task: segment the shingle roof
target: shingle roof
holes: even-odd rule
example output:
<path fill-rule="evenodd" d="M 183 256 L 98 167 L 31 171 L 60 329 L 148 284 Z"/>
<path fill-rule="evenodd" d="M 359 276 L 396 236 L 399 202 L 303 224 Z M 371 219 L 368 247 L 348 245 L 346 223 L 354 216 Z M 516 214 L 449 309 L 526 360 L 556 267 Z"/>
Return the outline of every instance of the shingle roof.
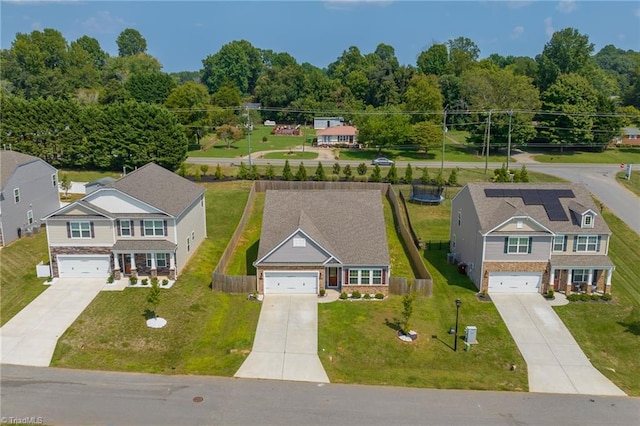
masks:
<path fill-rule="evenodd" d="M 4 188 L 6 183 L 18 167 L 35 161 L 44 161 L 37 157 L 13 151 L 0 150 L 0 189 Z M 52 165 L 52 169 L 54 169 Z"/>
<path fill-rule="evenodd" d="M 121 239 L 117 240 L 113 247 L 113 250 L 121 251 L 126 251 L 130 250 L 134 251 L 159 250 L 174 251 L 178 245 L 166 240 L 149 240 Z"/>
<path fill-rule="evenodd" d="M 467 188 L 475 206 L 482 233 L 486 233 L 511 217 L 525 215 L 530 216 L 542 225 L 554 232 L 561 233 L 584 233 L 585 229 L 580 227 L 579 217 L 571 211 L 570 206 L 576 208 L 580 205 L 585 210 L 590 209 L 595 212 L 599 211 L 591 197 L 590 191 L 582 184 L 574 183 L 468 183 Z M 569 220 L 565 221 L 551 221 L 548 216 L 543 205 L 526 205 L 521 197 L 486 197 L 484 189 L 551 189 L 556 190 L 571 189 L 575 197 L 571 198 L 559 197 L 560 203 Z M 611 233 L 609 228 L 601 215 L 594 222 L 594 227 L 588 229 L 596 233 Z"/>
<path fill-rule="evenodd" d="M 614 266 L 613 262 L 605 255 L 552 255 L 550 259 L 550 263 L 552 267 L 603 267 L 610 267 Z"/>
<path fill-rule="evenodd" d="M 316 136 L 321 136 L 328 135 L 326 136 L 338 135 L 336 136 L 345 135 L 349 136 L 354 135 L 357 133 L 357 129 L 352 126 L 335 126 L 324 129 L 318 130 L 316 132 Z"/>
<path fill-rule="evenodd" d="M 199 197 L 204 193 L 204 188 L 154 163 L 149 163 L 144 166 L 133 171 L 116 181 L 105 186 L 115 188 L 171 215 L 177 217 Z"/>
<path fill-rule="evenodd" d="M 269 190 L 266 194 L 258 256 L 260 260 L 299 228 L 339 259 L 345 265 L 389 265 L 390 263 L 381 195 L 380 191 L 374 190 L 357 191 L 323 190 L 296 191 L 292 190 Z"/>
<path fill-rule="evenodd" d="M 633 127 L 626 127 L 622 129 L 624 135 L 629 136 L 640 136 L 640 129 Z"/>

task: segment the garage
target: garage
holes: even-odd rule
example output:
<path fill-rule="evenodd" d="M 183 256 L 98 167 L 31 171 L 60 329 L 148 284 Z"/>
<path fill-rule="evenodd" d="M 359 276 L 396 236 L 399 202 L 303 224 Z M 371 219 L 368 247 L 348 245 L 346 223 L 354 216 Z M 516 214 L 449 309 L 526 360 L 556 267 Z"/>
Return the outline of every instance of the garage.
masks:
<path fill-rule="evenodd" d="M 57 257 L 59 277 L 63 278 L 98 277 L 108 277 L 110 270 L 110 256 L 105 256 L 99 255 L 93 256 L 87 255 L 83 256 L 63 255 L 58 255 Z"/>
<path fill-rule="evenodd" d="M 490 293 L 539 293 L 542 279 L 542 274 L 528 273 L 501 273 L 493 272 L 489 274 L 488 291 Z"/>
<path fill-rule="evenodd" d="M 318 272 L 303 272 L 297 271 L 293 272 L 279 271 L 264 271 L 264 294 L 317 294 L 318 290 Z"/>

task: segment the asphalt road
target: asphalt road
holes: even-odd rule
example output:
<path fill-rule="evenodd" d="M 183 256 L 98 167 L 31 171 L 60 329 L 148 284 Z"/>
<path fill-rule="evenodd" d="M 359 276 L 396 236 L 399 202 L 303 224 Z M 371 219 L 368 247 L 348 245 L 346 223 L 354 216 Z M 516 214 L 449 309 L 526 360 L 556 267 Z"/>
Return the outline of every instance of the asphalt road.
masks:
<path fill-rule="evenodd" d="M 640 423 L 640 398 L 500 392 L 464 391 L 328 384 L 187 376 L 171 376 L 74 370 L 2 365 L 1 420 L 8 423 L 27 418 L 47 424 L 62 425 L 317 425 L 472 425 L 636 425 Z"/>

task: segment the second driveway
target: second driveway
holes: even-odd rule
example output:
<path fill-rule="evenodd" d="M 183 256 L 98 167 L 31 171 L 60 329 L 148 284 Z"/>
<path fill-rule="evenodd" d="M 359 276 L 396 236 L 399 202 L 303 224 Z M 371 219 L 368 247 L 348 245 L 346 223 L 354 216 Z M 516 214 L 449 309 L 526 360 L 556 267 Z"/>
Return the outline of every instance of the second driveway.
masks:
<path fill-rule="evenodd" d="M 5 324 L 0 330 L 1 349 L 0 363 L 33 366 L 49 366 L 52 357 L 59 338 L 93 300 L 105 285 L 105 278 L 75 279 L 65 278 L 59 279 Z"/>
<path fill-rule="evenodd" d="M 317 295 L 266 295 L 263 301 L 252 351 L 235 375 L 237 377 L 329 383 L 329 380 L 317 354 L 318 349 L 317 340 L 318 320 Z"/>
<path fill-rule="evenodd" d="M 598 395 L 615 395 L 622 396 L 626 394 L 611 382 L 601 373 L 594 368 L 566 327 L 547 301 L 539 294 L 491 294 L 492 299 L 515 341 L 527 364 L 530 392 L 567 393 Z"/>

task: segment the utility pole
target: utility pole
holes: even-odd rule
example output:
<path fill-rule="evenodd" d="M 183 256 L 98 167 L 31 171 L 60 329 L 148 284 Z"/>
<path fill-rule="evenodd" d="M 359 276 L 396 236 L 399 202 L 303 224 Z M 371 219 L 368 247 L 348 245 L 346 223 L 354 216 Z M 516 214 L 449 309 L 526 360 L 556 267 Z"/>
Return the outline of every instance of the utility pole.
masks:
<path fill-rule="evenodd" d="M 509 113 L 509 117 L 508 138 L 508 147 L 507 154 L 506 165 L 507 173 L 509 170 L 509 164 L 511 152 L 511 136 L 512 122 L 512 118 L 513 110 L 509 110 L 508 115 Z"/>
<path fill-rule="evenodd" d="M 247 135 L 248 141 L 248 155 L 249 167 L 253 166 L 252 165 L 251 150 L 251 143 L 250 139 L 252 127 L 250 113 L 249 107 L 247 105 L 246 111 L 248 123 L 247 125 L 248 131 Z"/>
<path fill-rule="evenodd" d="M 447 131 L 446 124 L 447 112 L 447 108 L 445 107 L 443 114 L 443 131 L 442 150 L 441 169 L 440 171 L 442 175 L 443 173 L 444 166 L 445 150 L 446 133 Z"/>
<path fill-rule="evenodd" d="M 490 136 L 491 120 L 492 110 L 489 110 L 487 130 L 487 140 L 486 147 L 485 168 L 485 174 L 487 174 L 488 166 L 488 161 L 490 149 Z"/>

